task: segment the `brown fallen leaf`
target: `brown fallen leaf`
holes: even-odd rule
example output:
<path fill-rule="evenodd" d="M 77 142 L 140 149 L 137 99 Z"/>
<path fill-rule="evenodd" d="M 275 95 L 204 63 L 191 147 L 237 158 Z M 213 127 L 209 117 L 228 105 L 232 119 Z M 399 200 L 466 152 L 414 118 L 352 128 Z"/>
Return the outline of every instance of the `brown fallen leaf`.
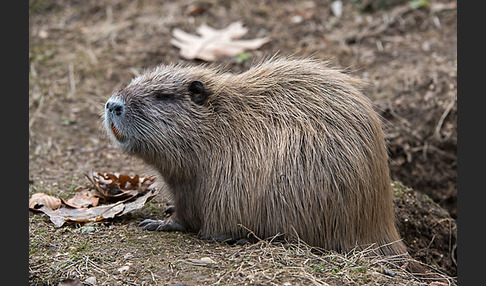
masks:
<path fill-rule="evenodd" d="M 75 196 L 71 198 L 66 201 L 62 199 L 62 203 L 73 208 L 84 208 L 97 206 L 100 198 L 93 193 L 92 190 L 87 189 L 79 187 L 80 188 L 77 188 L 75 192 Z"/>
<path fill-rule="evenodd" d="M 136 196 L 140 193 L 144 193 L 149 186 L 155 181 L 156 177 L 152 176 L 139 178 L 139 175 L 135 175 L 133 178 L 127 175 L 121 174 L 104 173 L 96 172 L 92 172 L 85 175 L 89 181 L 93 184 L 96 189 L 92 192 L 97 196 L 101 198 L 103 202 L 114 202 L 124 200 L 128 200 Z"/>
<path fill-rule="evenodd" d="M 116 204 L 105 205 L 96 207 L 88 208 L 60 208 L 56 210 L 52 210 L 48 208 L 44 207 L 38 209 L 48 215 L 51 221 L 56 227 L 60 227 L 66 222 L 80 222 L 78 223 L 93 222 L 100 221 L 104 219 L 113 218 L 117 214 L 123 211 L 124 207 L 123 203 L 114 203 Z"/>
<path fill-rule="evenodd" d="M 54 210 L 44 206 L 38 209 L 40 211 L 48 215 L 51 221 L 56 227 L 60 227 L 67 222 L 76 222 L 80 223 L 101 221 L 123 215 L 129 212 L 142 207 L 145 203 L 149 201 L 158 193 L 158 189 L 149 189 L 144 195 L 138 196 L 130 202 L 118 202 L 106 205 L 100 205 L 95 207 L 83 208 L 70 208 L 64 207 Z"/>
<path fill-rule="evenodd" d="M 31 197 L 29 201 L 29 209 L 36 211 L 39 211 L 40 208 L 44 206 L 49 208 L 53 210 L 57 209 L 61 207 L 62 203 L 61 199 L 48 195 L 44 193 L 36 193 L 31 196 Z"/>
<path fill-rule="evenodd" d="M 199 59 L 207 61 L 213 61 L 220 56 L 235 56 L 246 50 L 256 49 L 271 40 L 267 37 L 247 40 L 234 40 L 241 37 L 247 33 L 248 29 L 243 27 L 242 22 L 234 22 L 227 27 L 219 30 L 212 28 L 205 24 L 200 25 L 195 31 L 201 36 L 196 36 L 185 32 L 177 28 L 173 30 L 173 39 L 171 39 L 171 43 L 180 49 L 180 55 L 187 59 Z"/>
<path fill-rule="evenodd" d="M 94 222 L 112 218 L 123 215 L 129 212 L 140 208 L 157 194 L 159 190 L 150 186 L 157 180 L 155 176 L 144 177 L 140 178 L 137 174 L 133 177 L 122 174 L 100 173 L 93 172 L 86 175 L 87 179 L 92 183 L 94 187 L 90 189 L 79 187 L 72 198 L 65 200 L 57 198 L 41 193 L 34 194 L 29 201 L 29 208 L 33 210 L 42 212 L 49 216 L 51 221 L 56 227 L 60 227 L 66 222 Z M 110 204 L 102 204 L 100 203 L 113 202 Z"/>

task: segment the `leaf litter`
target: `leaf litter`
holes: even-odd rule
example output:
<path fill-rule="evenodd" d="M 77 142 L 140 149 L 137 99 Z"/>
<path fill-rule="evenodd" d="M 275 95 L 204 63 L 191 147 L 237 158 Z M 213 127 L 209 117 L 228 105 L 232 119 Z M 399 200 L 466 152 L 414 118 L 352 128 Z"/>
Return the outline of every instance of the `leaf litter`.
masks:
<path fill-rule="evenodd" d="M 75 222 L 79 223 L 100 221 L 120 216 L 137 209 L 141 208 L 145 203 L 149 201 L 158 193 L 158 189 L 151 187 L 156 180 L 155 176 L 142 177 L 135 175 L 132 177 L 124 174 L 92 172 L 84 175 L 91 182 L 93 186 L 89 188 L 80 187 L 76 189 L 74 196 L 67 200 L 54 197 L 44 193 L 39 193 L 33 194 L 29 201 L 29 208 L 30 210 L 44 213 L 49 216 L 51 221 L 56 227 L 60 227 L 67 222 Z"/>

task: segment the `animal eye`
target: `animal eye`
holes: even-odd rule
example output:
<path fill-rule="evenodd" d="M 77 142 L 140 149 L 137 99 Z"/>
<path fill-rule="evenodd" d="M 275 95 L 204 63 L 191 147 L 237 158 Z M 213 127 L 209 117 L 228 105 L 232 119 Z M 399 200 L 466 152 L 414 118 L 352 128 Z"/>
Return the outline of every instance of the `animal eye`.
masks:
<path fill-rule="evenodd" d="M 190 83 L 188 88 L 191 93 L 197 94 L 201 94 L 205 93 L 205 88 L 202 82 L 196 80 Z"/>
<path fill-rule="evenodd" d="M 197 104 L 203 104 L 206 100 L 209 94 L 206 90 L 204 84 L 201 82 L 196 80 L 196 81 L 191 82 L 188 87 L 189 92 L 191 93 L 191 97 L 193 101 Z"/>

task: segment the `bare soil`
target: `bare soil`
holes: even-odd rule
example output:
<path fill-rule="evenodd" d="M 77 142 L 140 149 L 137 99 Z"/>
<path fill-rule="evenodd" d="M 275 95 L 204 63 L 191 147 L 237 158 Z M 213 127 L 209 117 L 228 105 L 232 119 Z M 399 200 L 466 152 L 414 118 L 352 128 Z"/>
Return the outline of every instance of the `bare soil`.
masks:
<path fill-rule="evenodd" d="M 217 63 L 236 73 L 245 70 L 255 61 L 274 53 L 308 55 L 329 60 L 337 67 L 370 83 L 365 92 L 373 101 L 385 121 L 392 179 L 414 189 L 409 189 L 397 183 L 395 190 L 395 202 L 401 235 L 409 247 L 412 256 L 449 278 L 456 275 L 455 253 L 457 206 L 457 16 L 456 1 L 434 0 L 422 7 L 414 8 L 405 0 L 386 1 L 366 0 L 343 1 L 343 15 L 339 18 L 333 15 L 329 1 L 219 1 L 215 0 L 137 1 L 118 0 L 108 1 L 31 1 L 29 14 L 29 193 L 44 192 L 63 197 L 70 196 L 76 187 L 88 185 L 83 173 L 93 171 L 144 175 L 152 172 L 140 161 L 122 154 L 108 139 L 102 127 L 100 118 L 104 103 L 112 93 L 145 69 L 161 63 L 185 62 L 170 43 L 172 29 L 179 28 L 192 34 L 202 22 L 219 29 L 240 20 L 249 30 L 245 38 L 268 36 L 273 39 L 258 50 L 247 52 L 251 59 L 240 64 L 235 57 L 220 58 Z M 34 285 L 51 285 L 69 277 L 82 281 L 95 276 L 96 285 L 130 284 L 139 285 L 158 285 L 181 283 L 191 285 L 224 284 L 326 285 L 374 285 L 378 284 L 423 285 L 428 282 L 411 276 L 378 259 L 357 258 L 359 254 L 317 256 L 305 246 L 279 245 L 263 241 L 249 246 L 233 246 L 202 241 L 191 234 L 143 232 L 135 225 L 146 217 L 164 218 L 165 198 L 158 197 L 141 209 L 116 220 L 90 225 L 78 225 L 56 228 L 42 215 L 29 213 L 29 282 Z M 200 265 L 194 261 L 208 256 L 214 263 Z M 383 269 L 396 269 L 393 276 Z"/>

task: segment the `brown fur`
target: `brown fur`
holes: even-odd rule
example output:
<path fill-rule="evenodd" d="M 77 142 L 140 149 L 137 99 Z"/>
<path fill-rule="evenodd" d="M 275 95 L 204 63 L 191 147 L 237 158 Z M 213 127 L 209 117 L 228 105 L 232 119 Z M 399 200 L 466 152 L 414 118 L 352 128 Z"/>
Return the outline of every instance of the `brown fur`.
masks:
<path fill-rule="evenodd" d="M 201 67 L 186 67 L 178 65 L 160 66 L 136 78 L 108 101 L 122 102 L 124 109 L 122 116 L 112 116 L 106 110 L 105 123 L 111 135 L 116 139 L 110 127 L 111 121 L 120 135 L 117 141 L 126 152 L 138 156 L 157 169 L 167 184 L 175 205 L 175 212 L 169 221 L 181 227 L 164 228 L 197 232 L 204 238 L 232 237 L 236 239 L 246 237 L 248 233 L 244 226 L 261 238 L 282 234 L 289 239 L 298 237 L 310 245 L 340 251 L 347 251 L 357 246 L 375 243 L 382 254 L 401 254 L 406 252 L 395 227 L 386 147 L 380 119 L 372 107 L 371 101 L 360 92 L 361 82 L 316 60 L 306 59 L 277 58 L 265 61 L 240 74 L 223 73 L 213 68 Z M 195 104 L 187 87 L 195 80 L 202 82 L 208 96 L 202 104 Z"/>

